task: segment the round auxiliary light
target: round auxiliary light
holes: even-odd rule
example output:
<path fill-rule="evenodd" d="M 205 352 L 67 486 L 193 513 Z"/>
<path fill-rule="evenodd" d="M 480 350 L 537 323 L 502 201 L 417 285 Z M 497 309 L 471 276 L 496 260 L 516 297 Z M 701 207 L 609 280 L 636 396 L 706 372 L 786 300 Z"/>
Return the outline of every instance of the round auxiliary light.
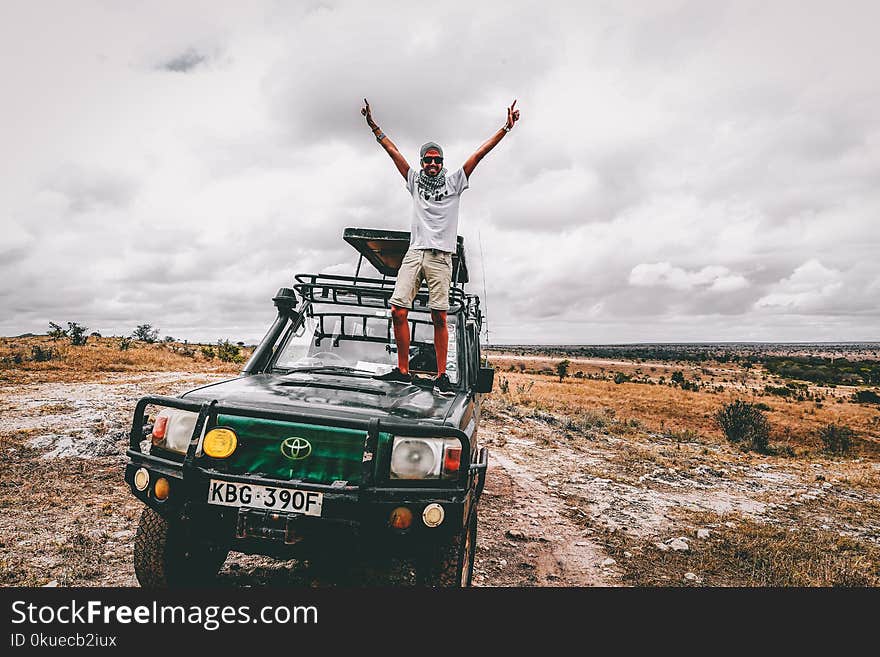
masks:
<path fill-rule="evenodd" d="M 229 457 L 235 450 L 237 446 L 237 436 L 233 430 L 225 428 L 214 428 L 205 435 L 203 446 L 204 453 L 213 458 L 223 459 Z"/>
<path fill-rule="evenodd" d="M 149 472 L 144 468 L 140 468 L 135 472 L 134 479 L 134 484 L 137 490 L 144 491 L 148 487 L 149 483 Z"/>
<path fill-rule="evenodd" d="M 429 527 L 436 527 L 442 523 L 445 516 L 445 513 L 442 506 L 436 503 L 432 503 L 425 507 L 422 516 L 424 524 Z"/>
<path fill-rule="evenodd" d="M 170 485 L 167 479 L 163 477 L 157 479 L 154 486 L 154 493 L 155 497 L 159 500 L 163 500 L 167 499 L 170 493 Z"/>
<path fill-rule="evenodd" d="M 396 507 L 391 513 L 389 521 L 391 526 L 396 529 L 406 529 L 411 526 L 413 517 L 412 511 L 406 507 Z"/>

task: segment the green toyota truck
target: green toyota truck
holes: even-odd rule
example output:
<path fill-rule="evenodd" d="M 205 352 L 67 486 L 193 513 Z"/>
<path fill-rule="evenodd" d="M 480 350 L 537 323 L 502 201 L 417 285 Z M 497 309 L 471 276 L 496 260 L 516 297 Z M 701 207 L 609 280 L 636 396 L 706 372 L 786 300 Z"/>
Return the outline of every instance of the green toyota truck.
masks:
<path fill-rule="evenodd" d="M 479 297 L 465 291 L 468 275 L 463 239 L 459 236 L 449 294 L 447 372 L 455 390 L 454 397 L 435 393 L 429 377 L 437 370 L 427 288 L 421 287 L 409 316 L 411 333 L 410 370 L 425 377 L 408 384 L 376 380 L 373 376 L 390 370 L 397 362 L 389 304 L 398 268 L 410 240 L 407 232 L 348 228 L 342 237 L 360 253 L 354 275 L 298 274 L 291 288 L 281 288 L 273 299 L 278 315 L 238 377 L 189 391 L 177 397 L 147 396 L 136 403 L 124 479 L 144 507 L 135 538 L 134 562 L 137 579 L 145 587 L 204 585 L 216 576 L 230 551 L 289 559 L 358 559 L 411 564 L 412 584 L 427 586 L 470 586 L 474 564 L 478 504 L 486 476 L 488 451 L 477 442 L 481 397 L 492 390 L 494 370 L 483 365 L 480 352 L 482 315 Z M 365 260 L 382 275 L 362 275 Z"/>

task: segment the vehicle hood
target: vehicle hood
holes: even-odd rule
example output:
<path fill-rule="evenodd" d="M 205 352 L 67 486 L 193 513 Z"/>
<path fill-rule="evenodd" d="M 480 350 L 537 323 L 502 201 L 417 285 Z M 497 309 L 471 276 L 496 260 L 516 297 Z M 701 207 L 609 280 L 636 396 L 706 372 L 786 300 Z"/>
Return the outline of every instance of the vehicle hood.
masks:
<path fill-rule="evenodd" d="M 287 374 L 256 374 L 216 383 L 187 392 L 182 397 L 192 400 L 207 401 L 217 400 L 221 404 L 233 404 L 276 411 L 292 410 L 313 411 L 338 417 L 392 417 L 401 419 L 443 422 L 455 408 L 464 405 L 466 395 L 460 392 L 454 397 L 444 397 L 427 388 L 411 384 L 385 382 L 367 378 L 320 373 L 294 373 Z"/>

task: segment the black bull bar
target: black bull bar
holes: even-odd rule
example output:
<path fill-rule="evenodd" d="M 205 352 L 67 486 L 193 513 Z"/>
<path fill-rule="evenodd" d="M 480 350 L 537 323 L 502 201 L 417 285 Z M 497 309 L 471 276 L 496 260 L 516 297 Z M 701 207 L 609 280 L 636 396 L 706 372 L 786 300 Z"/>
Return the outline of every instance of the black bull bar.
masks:
<path fill-rule="evenodd" d="M 196 452 L 203 433 L 212 425 L 220 414 L 290 422 L 319 423 L 330 426 L 365 431 L 361 482 L 357 485 L 334 486 L 324 484 L 296 481 L 297 489 L 322 492 L 332 497 L 342 497 L 363 502 L 392 500 L 401 496 L 426 499 L 434 497 L 451 498 L 455 501 L 464 501 L 471 485 L 472 477 L 476 477 L 473 504 L 474 509 L 482 492 L 488 464 L 488 450 L 484 447 L 480 449 L 475 462 L 471 462 L 470 439 L 461 429 L 443 425 L 428 425 L 387 418 L 348 418 L 319 413 L 268 410 L 240 405 L 221 403 L 217 400 L 205 402 L 165 396 L 148 396 L 139 400 L 135 409 L 130 434 L 130 445 L 126 453 L 130 460 L 129 471 L 132 465 L 147 465 L 156 471 L 181 480 L 184 486 L 205 484 L 212 475 L 230 481 L 258 483 L 269 485 L 289 486 L 290 482 L 271 479 L 253 475 L 236 475 L 200 466 L 195 463 Z M 445 487 L 427 487 L 419 485 L 395 486 L 376 486 L 376 456 L 380 431 L 407 437 L 443 437 L 458 438 L 462 448 L 459 478 Z M 144 440 L 145 410 L 148 404 L 199 413 L 183 463 L 142 452 L 139 444 Z"/>

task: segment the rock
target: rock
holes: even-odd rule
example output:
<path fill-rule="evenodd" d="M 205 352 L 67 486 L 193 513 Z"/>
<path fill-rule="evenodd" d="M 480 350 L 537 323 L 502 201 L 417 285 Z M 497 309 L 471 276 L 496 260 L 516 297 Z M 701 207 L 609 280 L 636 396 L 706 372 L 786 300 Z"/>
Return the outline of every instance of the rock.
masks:
<path fill-rule="evenodd" d="M 708 539 L 710 535 L 710 530 L 703 528 L 697 530 L 696 535 L 697 539 Z"/>
<path fill-rule="evenodd" d="M 623 555 L 624 555 L 625 558 L 630 558 L 634 555 L 632 553 L 628 551 L 624 551 Z"/>
<path fill-rule="evenodd" d="M 111 538 L 119 540 L 127 539 L 133 536 L 134 532 L 130 530 L 121 530 L 111 534 Z"/>
<path fill-rule="evenodd" d="M 734 529 L 737 527 L 736 523 L 729 521 L 724 523 L 725 527 L 732 528 L 730 529 Z"/>
<path fill-rule="evenodd" d="M 44 587 L 58 587 L 59 585 L 58 581 L 56 580 L 52 580 L 46 584 L 42 585 Z"/>
<path fill-rule="evenodd" d="M 603 560 L 601 565 L 604 567 L 609 567 L 614 565 L 617 563 L 615 559 L 609 557 Z"/>
<path fill-rule="evenodd" d="M 669 548 L 675 551 L 688 551 L 689 547 L 688 543 L 680 538 L 676 538 L 669 542 Z"/>
<path fill-rule="evenodd" d="M 691 572 L 688 572 L 684 574 L 684 579 L 688 581 L 698 582 L 700 579 L 696 574 Z"/>
<path fill-rule="evenodd" d="M 578 547 L 585 547 L 589 545 L 589 543 L 587 542 L 582 541 L 579 541 L 574 543 L 574 545 Z"/>
<path fill-rule="evenodd" d="M 669 550 L 670 546 L 662 542 L 655 542 L 654 545 L 657 549 L 664 552 Z"/>
<path fill-rule="evenodd" d="M 525 533 L 519 530 L 513 529 L 509 529 L 505 532 L 505 536 L 510 539 L 520 541 L 525 541 L 532 540 Z"/>
<path fill-rule="evenodd" d="M 507 566 L 507 560 L 502 558 L 498 560 L 498 563 L 501 568 L 503 568 Z"/>
<path fill-rule="evenodd" d="M 827 490 L 828 489 L 832 488 L 833 486 L 830 482 L 826 482 L 821 485 L 822 488 Z"/>

